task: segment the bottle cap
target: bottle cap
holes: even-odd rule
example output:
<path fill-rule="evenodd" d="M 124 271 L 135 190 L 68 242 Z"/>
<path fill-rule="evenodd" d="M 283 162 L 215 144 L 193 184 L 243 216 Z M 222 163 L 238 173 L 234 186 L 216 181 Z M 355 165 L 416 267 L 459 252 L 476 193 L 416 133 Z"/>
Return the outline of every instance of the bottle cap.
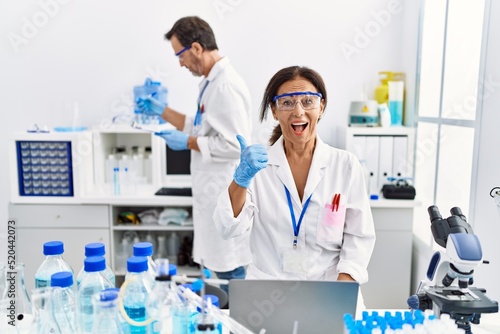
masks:
<path fill-rule="evenodd" d="M 148 261 L 146 257 L 140 256 L 133 256 L 127 259 L 127 270 L 128 272 L 137 273 L 143 272 L 148 270 Z"/>
<path fill-rule="evenodd" d="M 138 242 L 140 243 L 135 243 L 133 246 L 133 255 L 136 256 L 152 256 L 153 254 L 153 247 L 152 243 L 148 242 Z"/>
<path fill-rule="evenodd" d="M 85 246 L 85 255 L 86 257 L 93 256 L 104 256 L 105 254 L 105 245 L 102 243 L 97 242 L 95 243 L 90 243 Z"/>
<path fill-rule="evenodd" d="M 169 275 L 172 276 L 177 274 L 177 266 L 174 264 L 169 264 Z"/>
<path fill-rule="evenodd" d="M 64 246 L 63 242 L 59 241 L 52 241 L 44 243 L 43 247 L 43 251 L 44 255 L 59 255 L 64 253 Z"/>
<path fill-rule="evenodd" d="M 84 258 L 84 271 L 87 272 L 93 272 L 102 271 L 106 268 L 105 258 L 101 256 L 93 256 L 89 257 Z"/>
<path fill-rule="evenodd" d="M 73 276 L 72 272 L 65 271 L 61 272 L 55 273 L 51 275 L 51 279 L 50 281 L 51 287 L 69 287 L 73 285 Z"/>
<path fill-rule="evenodd" d="M 119 294 L 119 288 L 109 288 L 102 290 L 99 294 L 99 300 L 104 302 L 107 301 L 111 301 L 117 299 Z"/>

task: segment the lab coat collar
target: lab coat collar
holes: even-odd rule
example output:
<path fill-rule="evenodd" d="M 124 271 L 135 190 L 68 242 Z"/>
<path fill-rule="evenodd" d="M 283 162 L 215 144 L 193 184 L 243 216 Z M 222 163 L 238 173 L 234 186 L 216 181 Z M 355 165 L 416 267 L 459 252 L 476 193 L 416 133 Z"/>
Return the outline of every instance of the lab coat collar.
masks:
<path fill-rule="evenodd" d="M 272 165 L 276 166 L 276 174 L 283 183 L 289 190 L 293 200 L 296 204 L 302 207 L 306 200 L 314 191 L 323 177 L 326 169 L 331 160 L 331 155 L 327 153 L 330 147 L 322 141 L 317 135 L 316 138 L 316 145 L 304 192 L 303 201 L 301 202 L 297 191 L 290 167 L 287 161 L 283 146 L 283 136 L 281 136 L 274 145 L 271 146 L 268 152 L 268 165 Z"/>
<path fill-rule="evenodd" d="M 219 73 L 227 66 L 230 64 L 229 60 L 227 57 L 223 57 L 218 61 L 217 61 L 211 69 L 207 77 L 206 76 L 206 80 L 210 81 L 214 80 Z"/>

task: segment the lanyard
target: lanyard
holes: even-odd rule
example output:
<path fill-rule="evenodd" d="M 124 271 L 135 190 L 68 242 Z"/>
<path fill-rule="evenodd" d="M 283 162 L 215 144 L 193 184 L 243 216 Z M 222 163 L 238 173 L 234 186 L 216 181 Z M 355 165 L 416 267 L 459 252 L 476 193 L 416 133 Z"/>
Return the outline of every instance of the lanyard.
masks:
<path fill-rule="evenodd" d="M 295 217 L 292 203 L 290 193 L 286 186 L 285 185 L 285 189 L 287 197 L 288 204 L 290 211 L 292 223 L 294 231 L 294 235 L 293 248 L 296 249 L 297 247 L 297 242 L 300 229 L 303 218 L 306 211 L 308 207 L 312 194 L 309 197 L 306 201 L 300 215 L 299 220 L 297 225 L 296 219 Z"/>
<path fill-rule="evenodd" d="M 204 111 L 201 102 L 203 95 L 209 83 L 209 81 L 207 80 L 204 85 L 200 93 L 197 103 L 197 110 L 196 115 L 194 121 L 194 126 L 199 126 L 201 123 L 202 117 L 201 119 L 202 114 Z"/>

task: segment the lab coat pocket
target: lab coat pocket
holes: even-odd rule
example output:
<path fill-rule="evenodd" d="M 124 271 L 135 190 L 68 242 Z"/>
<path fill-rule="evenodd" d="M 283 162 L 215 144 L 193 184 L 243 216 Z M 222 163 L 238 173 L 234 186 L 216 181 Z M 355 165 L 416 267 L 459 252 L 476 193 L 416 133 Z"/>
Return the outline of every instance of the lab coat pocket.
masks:
<path fill-rule="evenodd" d="M 344 226 L 346 211 L 346 205 L 339 205 L 337 210 L 332 210 L 332 204 L 326 204 L 323 210 L 321 219 L 317 229 L 317 243 L 322 246 L 330 250 L 334 250 L 339 249 L 342 242 Z"/>

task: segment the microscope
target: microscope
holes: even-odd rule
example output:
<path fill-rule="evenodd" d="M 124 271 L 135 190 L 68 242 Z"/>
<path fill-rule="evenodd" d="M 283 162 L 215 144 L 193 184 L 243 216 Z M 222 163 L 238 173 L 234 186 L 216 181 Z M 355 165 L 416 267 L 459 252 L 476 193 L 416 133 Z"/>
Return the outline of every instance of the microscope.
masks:
<path fill-rule="evenodd" d="M 472 334 L 471 324 L 479 324 L 482 313 L 498 313 L 498 303 L 489 299 L 485 294 L 487 290 L 480 288 L 472 287 L 474 270 L 482 263 L 489 263 L 483 260 L 481 245 L 477 236 L 473 234 L 473 231 L 459 207 L 454 207 L 450 210 L 451 216 L 443 219 L 437 206 L 430 206 L 428 209 L 433 237 L 437 244 L 446 249 L 446 252 L 438 251 L 432 256 L 426 275 L 427 279 L 420 282 L 417 293 L 408 298 L 408 304 L 411 309 L 419 309 L 423 311 L 427 309 L 432 309 L 437 317 L 446 312 L 454 320 L 458 327 L 464 329 L 467 334 Z M 454 280 L 459 284 L 453 284 Z"/>

